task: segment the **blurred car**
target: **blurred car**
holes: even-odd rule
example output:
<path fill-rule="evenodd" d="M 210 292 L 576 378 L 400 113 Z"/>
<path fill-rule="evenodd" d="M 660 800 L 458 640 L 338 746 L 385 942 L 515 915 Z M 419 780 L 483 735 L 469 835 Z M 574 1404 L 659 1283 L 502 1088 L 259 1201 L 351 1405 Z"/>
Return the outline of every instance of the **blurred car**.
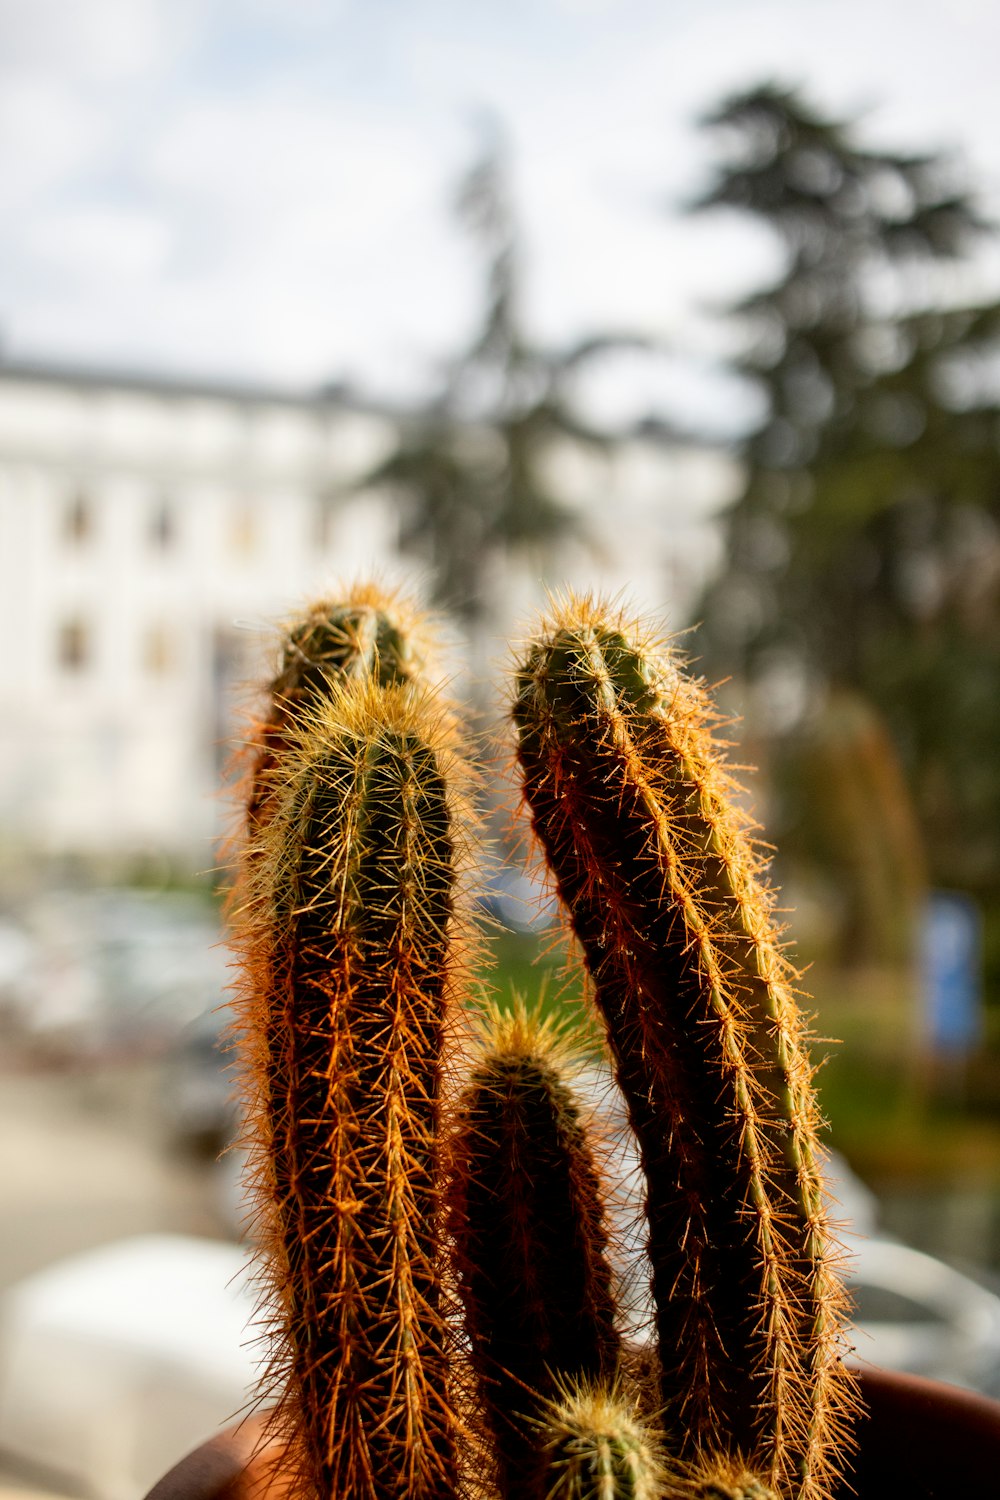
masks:
<path fill-rule="evenodd" d="M 497 861 L 484 866 L 480 872 L 481 892 L 478 899 L 481 910 L 505 928 L 518 933 L 542 933 L 552 926 L 558 915 L 558 904 L 552 893 L 547 893 L 538 881 L 520 869 L 508 867 Z"/>
<path fill-rule="evenodd" d="M 22 926 L 7 918 L 0 918 L 0 1022 L 7 1029 L 19 1022 L 24 1009 L 23 993 L 33 966 L 37 960 L 32 940 Z"/>
<path fill-rule="evenodd" d="M 173 1040 L 165 1056 L 159 1106 L 166 1135 L 172 1145 L 186 1152 L 206 1156 L 217 1156 L 238 1132 L 239 1119 L 231 1047 L 231 1011 L 227 1005 L 221 1004 L 204 1012 L 186 1025 Z"/>
<path fill-rule="evenodd" d="M 25 914 L 32 943 L 32 961 L 17 990 L 16 1027 L 25 1043 L 40 1055 L 71 1060 L 109 1054 L 134 1055 L 155 1053 L 167 1047 L 185 1026 L 220 999 L 231 981 L 230 962 L 214 912 L 200 897 L 117 889 L 50 891 Z"/>

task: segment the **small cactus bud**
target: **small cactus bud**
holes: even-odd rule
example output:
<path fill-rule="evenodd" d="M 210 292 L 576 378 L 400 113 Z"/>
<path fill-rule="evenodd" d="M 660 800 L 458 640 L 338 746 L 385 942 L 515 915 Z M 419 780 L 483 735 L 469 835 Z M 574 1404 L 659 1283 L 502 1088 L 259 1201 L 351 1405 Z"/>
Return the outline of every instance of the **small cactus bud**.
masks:
<path fill-rule="evenodd" d="M 539 1424 L 538 1440 L 543 1462 L 542 1493 L 547 1500 L 658 1500 L 662 1493 L 663 1468 L 657 1440 L 622 1393 L 613 1386 L 578 1384 L 565 1386 L 559 1396 L 551 1402 Z"/>
<path fill-rule="evenodd" d="M 663 1500 L 780 1500 L 775 1491 L 766 1483 L 747 1469 L 739 1459 L 706 1457 L 686 1471 L 682 1469 L 670 1473 L 663 1491 Z"/>
<path fill-rule="evenodd" d="M 572 1087 L 569 1049 L 557 1028 L 517 1002 L 510 1013 L 491 1007 L 480 1019 L 480 1034 L 469 1080 L 461 1095 L 451 1152 L 450 1213 L 455 1265 L 473 1362 L 480 1380 L 487 1421 L 495 1436 L 502 1494 L 520 1494 L 535 1460 L 534 1422 L 540 1402 L 554 1394 L 556 1380 L 613 1373 L 620 1355 L 601 1186 Z"/>

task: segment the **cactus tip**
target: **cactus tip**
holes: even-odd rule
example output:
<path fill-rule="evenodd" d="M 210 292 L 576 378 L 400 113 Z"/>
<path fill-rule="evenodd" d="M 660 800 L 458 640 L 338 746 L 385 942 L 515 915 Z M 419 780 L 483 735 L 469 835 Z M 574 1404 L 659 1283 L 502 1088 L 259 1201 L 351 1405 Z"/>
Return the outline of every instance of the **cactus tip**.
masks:
<path fill-rule="evenodd" d="M 665 1472 L 659 1438 L 617 1382 L 564 1381 L 539 1420 L 539 1444 L 543 1468 L 542 1491 L 547 1500 L 657 1500 L 663 1490 Z"/>

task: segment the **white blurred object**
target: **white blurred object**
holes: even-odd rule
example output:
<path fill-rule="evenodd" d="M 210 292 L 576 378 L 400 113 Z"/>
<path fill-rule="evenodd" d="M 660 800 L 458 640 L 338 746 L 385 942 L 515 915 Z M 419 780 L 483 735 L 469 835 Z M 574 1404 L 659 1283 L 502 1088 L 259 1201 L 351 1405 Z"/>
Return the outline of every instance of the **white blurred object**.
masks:
<path fill-rule="evenodd" d="M 838 1152 L 830 1152 L 825 1169 L 826 1196 L 832 1220 L 845 1250 L 843 1268 L 854 1315 L 849 1335 L 859 1361 L 951 1382 L 1000 1396 L 1000 1298 L 971 1277 L 934 1258 L 880 1232 L 878 1199 Z M 580 1072 L 580 1090 L 597 1119 L 607 1177 L 614 1186 L 610 1217 L 614 1244 L 618 1246 L 626 1327 L 633 1338 L 649 1337 L 655 1318 L 644 1251 L 647 1231 L 643 1211 L 644 1182 L 635 1142 L 630 1131 L 623 1099 L 606 1066 L 596 1065 Z"/>
<path fill-rule="evenodd" d="M 135 1500 L 187 1451 L 242 1413 L 260 1375 L 253 1323 L 256 1300 L 246 1272 L 247 1251 L 235 1245 L 176 1235 L 150 1235 L 123 1240 L 64 1261 L 22 1281 L 0 1299 L 0 1450 L 70 1481 L 74 1489 L 100 1500 Z"/>
<path fill-rule="evenodd" d="M 847 1286 L 852 1302 L 853 1319 L 851 1335 L 859 1361 L 970 1387 L 993 1395 L 1000 1394 L 1000 1298 L 979 1283 L 930 1255 L 889 1238 L 848 1238 Z"/>
<path fill-rule="evenodd" d="M 8 1010 L 17 1013 L 22 1005 L 21 992 L 26 982 L 35 958 L 34 946 L 27 933 L 12 923 L 0 918 L 0 1017 Z"/>
<path fill-rule="evenodd" d="M 558 912 L 558 904 L 554 895 L 546 891 L 539 881 L 523 871 L 506 867 L 498 862 L 485 865 L 481 873 L 482 891 L 480 902 L 483 909 L 504 927 L 519 933 L 544 932 L 555 922 Z"/>
<path fill-rule="evenodd" d="M 876 1195 L 852 1170 L 844 1157 L 836 1151 L 828 1151 L 824 1170 L 825 1194 L 831 1222 L 846 1236 L 870 1236 L 877 1233 L 879 1207 Z"/>

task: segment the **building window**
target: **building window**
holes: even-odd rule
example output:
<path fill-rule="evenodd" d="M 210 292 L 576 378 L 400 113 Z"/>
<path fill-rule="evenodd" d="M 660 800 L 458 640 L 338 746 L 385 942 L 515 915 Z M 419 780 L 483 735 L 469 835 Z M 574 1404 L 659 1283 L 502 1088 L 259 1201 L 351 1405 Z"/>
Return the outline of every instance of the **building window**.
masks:
<path fill-rule="evenodd" d="M 161 624 L 154 624 L 146 630 L 142 644 L 142 666 L 147 675 L 157 677 L 165 676 L 171 672 L 175 663 L 175 651 L 173 638 L 168 628 Z"/>
<path fill-rule="evenodd" d="M 168 551 L 176 542 L 176 517 L 174 509 L 168 501 L 162 499 L 155 507 L 151 516 L 149 534 L 151 545 L 156 551 Z"/>
<path fill-rule="evenodd" d="M 315 501 L 315 526 L 313 526 L 313 543 L 320 552 L 325 552 L 333 542 L 334 528 L 337 518 L 335 502 L 327 495 L 322 495 Z"/>
<path fill-rule="evenodd" d="M 241 503 L 233 512 L 230 528 L 230 548 L 235 557 L 248 558 L 253 554 L 257 545 L 258 519 L 256 509 L 251 503 Z"/>
<path fill-rule="evenodd" d="M 78 618 L 72 618 L 61 622 L 57 634 L 57 661 L 61 670 L 68 673 L 81 673 L 88 667 L 91 653 L 90 633 L 84 622 Z"/>
<path fill-rule="evenodd" d="M 93 506 L 89 497 L 81 492 L 73 496 L 64 510 L 62 527 L 64 540 L 71 546 L 83 546 L 92 539 L 94 524 Z"/>
<path fill-rule="evenodd" d="M 223 625 L 213 630 L 211 663 L 212 677 L 212 736 L 216 775 L 222 780 L 233 771 L 235 764 L 232 753 L 234 744 L 244 739 L 246 734 L 246 684 L 261 679 L 260 639 L 254 632 Z"/>

